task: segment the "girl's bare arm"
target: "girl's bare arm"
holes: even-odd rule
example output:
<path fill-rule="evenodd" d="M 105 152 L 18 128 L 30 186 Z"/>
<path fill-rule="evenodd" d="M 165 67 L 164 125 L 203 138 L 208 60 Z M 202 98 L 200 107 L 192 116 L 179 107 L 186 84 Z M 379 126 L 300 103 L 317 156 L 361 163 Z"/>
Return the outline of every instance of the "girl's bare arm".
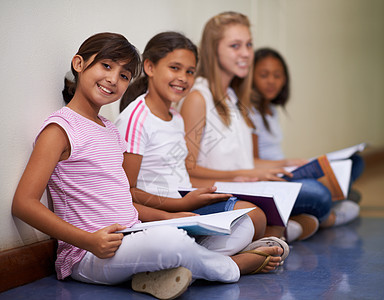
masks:
<path fill-rule="evenodd" d="M 56 165 L 60 160 L 67 159 L 70 154 L 70 145 L 64 130 L 59 126 L 55 124 L 50 124 L 41 133 L 36 142 L 35 146 L 28 163 L 19 183 L 14 196 L 12 207 L 12 214 L 37 229 L 55 238 L 92 252 L 99 257 L 103 258 L 112 256 L 117 249 L 121 242 L 122 234 L 110 234 L 115 231 L 125 228 L 118 225 L 109 226 L 109 228 L 93 233 L 89 233 L 78 228 L 66 222 L 57 216 L 50 210 L 40 202 L 42 196 L 46 188 L 49 179 Z"/>
<path fill-rule="evenodd" d="M 142 205 L 170 212 L 176 212 L 191 211 L 201 207 L 215 202 L 227 200 L 232 195 L 224 194 L 214 194 L 216 188 L 212 187 L 199 189 L 191 192 L 181 198 L 164 197 L 148 193 L 136 187 L 138 176 L 142 160 L 142 156 L 137 154 L 125 153 L 124 156 L 124 162 L 123 166 L 124 168 L 130 183 L 132 196 L 134 201 L 135 202 Z"/>

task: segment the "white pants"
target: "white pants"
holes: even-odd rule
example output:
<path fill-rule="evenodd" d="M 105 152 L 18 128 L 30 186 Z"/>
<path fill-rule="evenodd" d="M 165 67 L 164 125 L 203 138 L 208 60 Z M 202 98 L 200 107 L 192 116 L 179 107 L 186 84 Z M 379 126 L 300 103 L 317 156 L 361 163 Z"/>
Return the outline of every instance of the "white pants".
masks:
<path fill-rule="evenodd" d="M 155 227 L 141 232 L 133 233 L 124 237 L 121 245 L 112 258 L 100 259 L 88 251 L 80 262 L 74 266 L 71 277 L 83 282 L 109 285 L 118 284 L 131 279 L 132 275 L 146 271 L 150 272 L 182 266 L 188 268 L 192 273 L 193 279 L 203 279 L 211 281 L 232 282 L 238 281 L 240 274 L 238 266 L 228 255 L 233 255 L 245 247 L 251 242 L 254 231 L 252 222 L 247 215 L 237 222 L 232 229 L 232 234 L 223 236 L 212 236 L 201 239 L 204 247 L 196 243 L 194 239 L 188 236 L 185 231 L 170 226 Z"/>

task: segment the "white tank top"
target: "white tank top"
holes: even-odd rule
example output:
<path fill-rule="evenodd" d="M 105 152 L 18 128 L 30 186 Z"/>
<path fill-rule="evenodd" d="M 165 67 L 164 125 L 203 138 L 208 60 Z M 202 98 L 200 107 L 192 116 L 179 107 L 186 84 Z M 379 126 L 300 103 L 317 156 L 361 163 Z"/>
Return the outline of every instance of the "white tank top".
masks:
<path fill-rule="evenodd" d="M 197 164 L 203 167 L 218 170 L 226 171 L 242 169 L 250 169 L 254 168 L 253 155 L 252 128 L 248 126 L 241 114 L 236 104 L 238 99 L 232 88 L 228 88 L 227 93 L 229 97 L 225 100 L 230 110 L 230 125 L 226 126 L 222 121 L 215 107 L 212 95 L 208 85 L 208 81 L 204 78 L 198 76 L 192 89 L 199 91 L 205 100 L 206 106 L 206 123 L 204 128 L 197 128 L 202 130 L 202 134 Z"/>

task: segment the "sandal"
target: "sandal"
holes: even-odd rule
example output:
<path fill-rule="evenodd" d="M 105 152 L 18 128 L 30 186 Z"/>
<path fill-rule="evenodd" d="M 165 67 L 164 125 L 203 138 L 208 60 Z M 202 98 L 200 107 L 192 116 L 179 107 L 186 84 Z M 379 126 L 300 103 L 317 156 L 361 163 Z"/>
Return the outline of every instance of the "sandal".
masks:
<path fill-rule="evenodd" d="M 266 237 L 255 241 L 250 244 L 245 248 L 243 249 L 241 253 L 246 252 L 250 250 L 254 250 L 260 247 L 270 247 L 277 246 L 282 248 L 283 249 L 283 253 L 281 255 L 281 261 L 282 263 L 286 259 L 290 252 L 288 244 L 284 241 L 276 237 L 270 236 L 272 237 Z"/>
<path fill-rule="evenodd" d="M 192 281 L 192 274 L 190 270 L 183 267 L 177 267 L 179 268 L 168 269 L 152 272 L 145 272 L 139 273 L 134 275 L 132 279 L 132 289 L 138 292 L 147 293 L 159 299 L 173 299 L 179 296 L 185 292 Z"/>
<path fill-rule="evenodd" d="M 269 262 L 271 257 L 271 255 L 264 252 L 253 249 L 254 250 L 250 250 L 239 252 L 242 253 L 250 253 L 260 255 L 266 257 L 262 265 L 259 267 L 254 271 L 248 274 L 252 275 L 255 274 L 260 273 Z"/>

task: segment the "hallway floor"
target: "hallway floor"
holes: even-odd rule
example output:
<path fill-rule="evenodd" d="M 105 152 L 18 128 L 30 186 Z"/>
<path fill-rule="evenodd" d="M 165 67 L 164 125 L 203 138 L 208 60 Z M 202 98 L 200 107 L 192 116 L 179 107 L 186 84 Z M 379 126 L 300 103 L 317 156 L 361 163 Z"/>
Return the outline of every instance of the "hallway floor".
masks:
<path fill-rule="evenodd" d="M 223 299 L 227 300 L 268 299 L 282 299 L 286 300 L 297 299 L 384 299 L 384 259 L 383 255 L 384 241 L 384 203 L 383 199 L 384 191 L 384 161 L 369 167 L 356 183 L 354 187 L 362 193 L 361 210 L 361 217 L 348 225 L 320 231 L 313 237 L 306 241 L 292 243 L 290 255 L 283 266 L 274 273 L 243 276 L 237 284 L 224 284 L 201 281 L 196 281 L 180 299 Z M 39 299 L 90 299 L 94 300 L 103 299 L 129 299 L 133 300 L 146 299 L 155 299 L 151 296 L 133 292 L 128 284 L 116 287 L 92 285 L 71 281 L 57 281 L 53 275 L 27 285 L 4 292 L 0 294 L 0 299 L 26 299 L 30 300 Z"/>

